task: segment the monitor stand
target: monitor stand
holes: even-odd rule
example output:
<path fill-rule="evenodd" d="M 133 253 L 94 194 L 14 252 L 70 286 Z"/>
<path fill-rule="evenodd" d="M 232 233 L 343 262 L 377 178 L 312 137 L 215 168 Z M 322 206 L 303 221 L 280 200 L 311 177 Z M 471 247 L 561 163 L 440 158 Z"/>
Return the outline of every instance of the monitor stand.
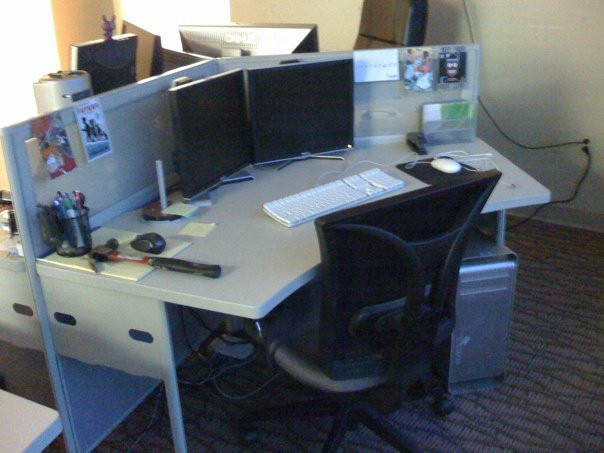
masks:
<path fill-rule="evenodd" d="M 218 187 L 221 185 L 235 183 L 249 180 L 253 180 L 256 178 L 246 170 L 241 170 L 231 175 L 222 177 L 218 185 L 213 188 Z"/>
<path fill-rule="evenodd" d="M 255 177 L 245 170 L 241 170 L 237 172 L 225 177 L 221 178 L 220 182 L 208 189 L 196 195 L 187 201 L 188 204 L 190 204 L 201 207 L 206 206 L 211 206 L 212 202 L 210 196 L 210 192 L 215 189 L 223 185 L 236 183 L 255 179 Z"/>
<path fill-rule="evenodd" d="M 337 155 L 327 154 L 316 154 L 304 153 L 301 155 L 287 160 L 287 161 L 279 163 L 276 168 L 276 171 L 278 171 L 297 161 L 301 161 L 309 159 L 317 159 L 340 160 L 345 160 L 345 158 L 341 156 Z M 342 152 L 347 150 L 336 151 L 338 152 Z"/>

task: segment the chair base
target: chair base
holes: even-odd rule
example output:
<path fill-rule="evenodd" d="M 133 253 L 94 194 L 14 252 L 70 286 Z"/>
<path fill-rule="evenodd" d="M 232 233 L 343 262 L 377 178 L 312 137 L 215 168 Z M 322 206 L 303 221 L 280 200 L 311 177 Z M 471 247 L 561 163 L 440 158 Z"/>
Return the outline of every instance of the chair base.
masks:
<path fill-rule="evenodd" d="M 400 433 L 388 422 L 375 411 L 366 405 L 347 402 L 334 401 L 333 399 L 324 399 L 298 402 L 271 408 L 255 411 L 246 415 L 239 420 L 240 433 L 243 440 L 248 442 L 254 438 L 254 424 L 263 421 L 288 417 L 325 416 L 333 416 L 334 420 L 327 439 L 321 452 L 335 452 L 344 439 L 347 432 L 356 429 L 358 424 L 362 424 L 388 444 L 400 451 L 411 452 L 418 450 L 414 442 Z"/>

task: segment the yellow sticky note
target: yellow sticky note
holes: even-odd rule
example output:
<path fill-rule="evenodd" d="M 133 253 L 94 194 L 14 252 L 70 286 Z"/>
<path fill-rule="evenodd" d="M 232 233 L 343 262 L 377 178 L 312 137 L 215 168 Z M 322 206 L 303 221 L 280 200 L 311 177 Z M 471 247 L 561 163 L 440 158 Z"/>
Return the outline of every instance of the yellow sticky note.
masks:
<path fill-rule="evenodd" d="M 194 212 L 198 209 L 198 207 L 180 202 L 176 202 L 168 206 L 162 213 L 167 214 L 179 215 L 184 217 L 188 217 L 192 216 Z"/>
<path fill-rule="evenodd" d="M 215 223 L 206 224 L 204 223 L 199 223 L 191 222 L 186 225 L 179 233 L 181 235 L 193 236 L 200 237 L 204 237 L 215 227 Z"/>

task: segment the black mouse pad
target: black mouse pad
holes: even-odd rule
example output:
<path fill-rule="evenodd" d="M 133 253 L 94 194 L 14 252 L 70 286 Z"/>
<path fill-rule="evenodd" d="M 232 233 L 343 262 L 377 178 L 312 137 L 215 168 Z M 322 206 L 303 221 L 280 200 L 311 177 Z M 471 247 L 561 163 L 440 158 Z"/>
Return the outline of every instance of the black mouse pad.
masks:
<path fill-rule="evenodd" d="M 466 164 L 462 164 L 462 169 L 456 173 L 445 173 L 435 169 L 429 164 L 434 159 L 430 158 L 428 159 L 418 160 L 412 168 L 406 168 L 404 167 L 410 163 L 405 163 L 397 165 L 397 168 L 402 171 L 427 184 L 434 185 L 448 182 L 460 177 L 465 176 L 476 171 L 474 168 Z"/>

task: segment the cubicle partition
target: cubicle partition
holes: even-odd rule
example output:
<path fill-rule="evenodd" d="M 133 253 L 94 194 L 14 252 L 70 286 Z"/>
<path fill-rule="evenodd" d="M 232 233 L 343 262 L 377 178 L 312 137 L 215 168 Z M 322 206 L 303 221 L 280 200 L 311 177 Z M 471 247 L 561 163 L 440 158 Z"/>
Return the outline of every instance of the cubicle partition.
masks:
<path fill-rule="evenodd" d="M 78 167 L 56 179 L 50 179 L 41 159 L 37 141 L 32 132 L 30 120 L 2 129 L 2 138 L 25 258 L 25 263 L 40 323 L 50 371 L 69 450 L 90 451 L 163 379 L 175 380 L 175 372 L 165 368 L 166 356 L 176 356 L 176 363 L 187 351 L 182 336 L 178 307 L 170 304 L 150 311 L 146 300 L 134 296 L 115 299 L 113 293 L 96 290 L 93 297 L 86 286 L 77 284 L 77 271 L 73 271 L 73 300 L 66 300 L 54 296 L 60 293 L 61 281 L 57 279 L 41 279 L 36 270 L 36 260 L 52 252 L 52 247 L 43 242 L 37 215 L 37 204 L 49 204 L 56 193 L 78 190 L 85 194 L 93 228 L 102 225 L 119 215 L 140 207 L 157 198 L 155 161 L 161 158 L 169 182 L 175 177 L 172 161 L 174 144 L 167 90 L 175 79 L 186 76 L 194 80 L 237 68 L 250 68 L 283 64 L 292 55 L 217 59 L 183 67 L 141 82 L 102 94 L 97 97 L 104 113 L 113 153 L 87 162 L 72 107 L 56 111 L 65 129 Z M 420 108 L 424 103 L 457 100 L 476 101 L 478 91 L 479 47 L 472 45 L 461 47 L 466 56 L 465 82 L 447 88 L 421 92 L 407 89 L 404 80 L 406 49 L 396 49 L 399 76 L 396 80 L 359 82 L 355 84 L 354 125 L 356 146 L 363 146 L 374 140 L 400 140 L 406 132 L 420 130 Z M 353 52 L 296 54 L 295 59 L 300 62 L 354 57 Z M 436 46 L 427 49 L 435 55 L 445 47 Z M 373 50 L 374 55 L 379 63 L 380 50 Z M 161 325 L 166 317 L 171 325 Z M 73 104 L 83 106 L 85 100 Z M 167 331 L 172 338 L 164 338 Z"/>
<path fill-rule="evenodd" d="M 65 129 L 77 166 L 72 172 L 51 180 L 44 166 L 30 120 L 2 129 L 2 137 L 18 225 L 24 253 L 23 282 L 12 281 L 11 287 L 3 288 L 17 294 L 22 292 L 33 293 L 34 313 L 39 315 L 41 335 L 23 332 L 24 322 L 36 319 L 12 313 L 2 321 L 8 324 L 4 332 L 13 332 L 15 337 L 12 341 L 43 344 L 57 403 L 62 419 L 66 443 L 70 451 L 89 451 L 104 437 L 160 382 L 161 374 L 158 370 L 157 349 L 132 340 L 128 332 L 134 327 L 143 332 L 150 320 L 137 321 L 137 304 L 118 301 L 114 303 L 126 303 L 121 317 L 108 320 L 115 326 L 115 331 L 105 332 L 87 328 L 110 310 L 87 297 L 85 289 L 73 299 L 48 306 L 40 279 L 35 270 L 36 259 L 51 253 L 52 247 L 43 242 L 37 215 L 37 204 L 49 204 L 57 192 L 81 191 L 85 194 L 93 228 L 122 213 L 147 203 L 157 197 L 155 160 L 163 159 L 168 179 L 173 178 L 171 159 L 173 143 L 167 90 L 175 78 L 186 76 L 196 80 L 219 72 L 217 61 L 210 61 L 186 67 L 98 96 L 107 124 L 113 152 L 105 158 L 87 162 L 72 108 L 55 111 Z M 125 337 L 115 334 L 121 327 L 126 331 Z M 52 293 L 52 284 L 45 290 Z M 176 342 L 183 349 L 181 340 Z"/>

